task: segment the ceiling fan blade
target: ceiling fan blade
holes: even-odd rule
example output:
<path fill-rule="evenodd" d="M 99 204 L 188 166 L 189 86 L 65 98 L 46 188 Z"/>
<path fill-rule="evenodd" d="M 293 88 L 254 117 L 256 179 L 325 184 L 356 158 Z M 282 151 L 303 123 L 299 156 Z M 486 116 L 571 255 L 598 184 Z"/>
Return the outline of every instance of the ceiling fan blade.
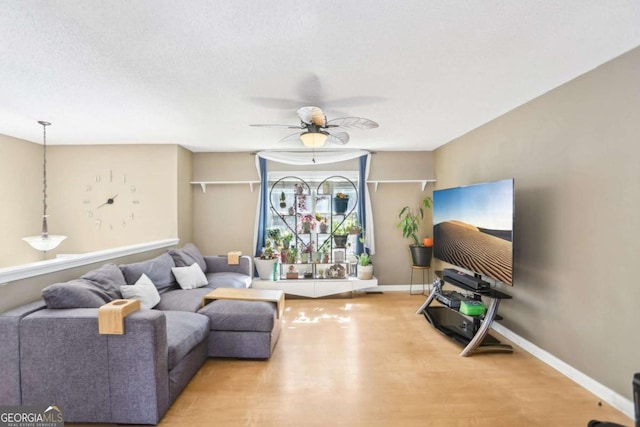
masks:
<path fill-rule="evenodd" d="M 344 145 L 349 142 L 350 137 L 349 136 L 346 132 L 339 132 L 335 133 L 329 133 L 326 141 L 336 144 L 340 145 Z"/>
<path fill-rule="evenodd" d="M 250 97 L 249 100 L 253 103 L 257 105 L 269 108 L 288 110 L 291 110 L 303 104 L 307 103 L 307 101 L 296 100 L 292 99 L 279 98 L 261 97 Z"/>
<path fill-rule="evenodd" d="M 275 124 L 250 124 L 250 126 L 255 127 L 283 127 L 293 129 L 305 129 L 301 126 L 299 125 L 295 125 Z"/>
<path fill-rule="evenodd" d="M 314 73 L 311 73 L 300 81 L 296 86 L 295 91 L 297 96 L 305 101 L 306 104 L 317 104 L 322 105 L 323 95 L 323 88 L 319 76 Z"/>
<path fill-rule="evenodd" d="M 340 98 L 332 100 L 328 100 L 321 104 L 327 108 L 335 108 L 356 107 L 364 105 L 368 105 L 386 101 L 387 99 L 383 97 L 371 96 L 354 96 L 352 97 Z"/>
<path fill-rule="evenodd" d="M 300 137 L 301 133 L 299 132 L 295 132 L 297 133 L 291 134 L 281 139 L 279 142 L 301 142 Z"/>
<path fill-rule="evenodd" d="M 379 124 L 369 119 L 356 117 L 344 117 L 342 118 L 332 119 L 327 122 L 327 127 L 338 127 L 344 129 L 365 129 L 378 128 Z"/>

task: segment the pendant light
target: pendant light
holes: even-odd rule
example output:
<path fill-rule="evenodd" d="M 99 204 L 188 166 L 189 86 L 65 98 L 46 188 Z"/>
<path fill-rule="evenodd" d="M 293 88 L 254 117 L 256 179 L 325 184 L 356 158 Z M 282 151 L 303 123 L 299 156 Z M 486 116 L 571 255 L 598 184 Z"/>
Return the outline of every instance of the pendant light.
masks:
<path fill-rule="evenodd" d="M 46 127 L 51 125 L 51 123 L 44 121 L 38 121 L 39 124 L 43 126 L 43 136 L 44 142 L 43 147 L 43 212 L 42 233 L 38 236 L 34 236 L 24 237 L 23 240 L 30 244 L 34 249 L 46 252 L 55 248 L 68 236 L 58 235 L 50 235 L 48 232 L 47 217 L 48 219 L 47 210 L 47 160 Z"/>

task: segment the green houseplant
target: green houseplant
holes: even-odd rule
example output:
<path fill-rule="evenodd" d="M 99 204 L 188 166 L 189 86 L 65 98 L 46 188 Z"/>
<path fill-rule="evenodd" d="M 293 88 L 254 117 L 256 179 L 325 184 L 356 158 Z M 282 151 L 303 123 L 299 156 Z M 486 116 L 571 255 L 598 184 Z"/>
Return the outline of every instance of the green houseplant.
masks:
<path fill-rule="evenodd" d="M 403 237 L 411 240 L 410 248 L 412 256 L 412 261 L 414 266 L 429 267 L 432 256 L 432 246 L 425 246 L 418 236 L 420 224 L 424 217 L 424 210 L 431 208 L 432 201 L 430 197 L 426 197 L 422 202 L 421 206 L 416 209 L 406 206 L 402 208 L 398 216 L 400 221 L 396 226 L 402 230 Z"/>
<path fill-rule="evenodd" d="M 343 224 L 336 223 L 333 227 L 332 233 L 334 241 L 336 248 L 345 248 L 347 243 L 348 234 L 350 233 L 345 229 Z"/>
<path fill-rule="evenodd" d="M 357 278 L 361 280 L 369 280 L 373 278 L 373 266 L 371 262 L 371 256 L 365 252 L 359 255 L 355 254 L 354 255 L 358 261 L 357 272 Z"/>

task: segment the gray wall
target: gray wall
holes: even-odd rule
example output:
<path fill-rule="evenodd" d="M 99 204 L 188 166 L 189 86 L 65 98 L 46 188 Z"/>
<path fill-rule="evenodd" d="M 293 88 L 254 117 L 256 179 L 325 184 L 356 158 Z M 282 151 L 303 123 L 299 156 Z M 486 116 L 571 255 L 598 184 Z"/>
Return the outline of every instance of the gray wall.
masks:
<path fill-rule="evenodd" d="M 640 168 L 638 161 L 640 154 L 640 49 L 636 49 L 518 108 L 435 151 L 436 189 L 510 177 L 515 177 L 516 189 L 515 260 L 514 287 L 504 287 L 515 298 L 501 305 L 505 326 L 599 382 L 630 399 L 632 374 L 640 371 L 640 346 L 638 339 L 640 288 L 636 271 L 640 249 Z"/>

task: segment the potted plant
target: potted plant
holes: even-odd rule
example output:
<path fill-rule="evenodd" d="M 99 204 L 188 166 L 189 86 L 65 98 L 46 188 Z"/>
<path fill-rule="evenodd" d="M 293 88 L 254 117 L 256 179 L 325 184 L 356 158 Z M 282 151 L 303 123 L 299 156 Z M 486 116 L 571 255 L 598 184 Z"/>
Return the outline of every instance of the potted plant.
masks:
<path fill-rule="evenodd" d="M 290 249 L 292 238 L 293 240 L 293 234 L 289 231 L 285 231 L 282 235 L 282 240 L 283 248 L 286 250 Z"/>
<path fill-rule="evenodd" d="M 315 213 L 315 218 L 319 226 L 319 232 L 321 233 L 325 233 L 327 232 L 328 222 L 328 218 L 319 214 L 320 213 Z"/>
<path fill-rule="evenodd" d="M 336 223 L 333 229 L 333 237 L 336 248 L 345 248 L 347 243 L 348 233 L 343 226 Z"/>
<path fill-rule="evenodd" d="M 370 255 L 365 252 L 360 255 L 354 254 L 358 261 L 357 272 L 357 278 L 361 280 L 369 280 L 373 279 L 373 266 L 371 263 L 371 259 Z"/>
<path fill-rule="evenodd" d="M 333 199 L 333 209 L 335 214 L 339 215 L 343 215 L 347 210 L 348 205 L 349 201 L 349 195 L 345 193 L 338 192 Z"/>
<path fill-rule="evenodd" d="M 427 197 L 422 201 L 422 205 L 416 210 L 408 206 L 402 208 L 398 216 L 401 220 L 396 226 L 402 230 L 403 237 L 411 239 L 410 250 L 411 250 L 413 265 L 416 266 L 426 267 L 430 266 L 432 255 L 432 246 L 425 246 L 423 242 L 418 237 L 420 222 L 424 217 L 424 209 L 429 209 L 431 206 L 431 198 Z"/>
<path fill-rule="evenodd" d="M 330 258 L 329 255 L 329 250 L 326 246 L 322 246 L 320 250 L 321 258 L 321 262 L 325 263 L 329 263 Z"/>
<path fill-rule="evenodd" d="M 300 243 L 300 253 L 301 263 L 305 263 L 309 262 L 309 259 L 314 251 L 314 242 L 310 242 L 309 244 Z"/>
<path fill-rule="evenodd" d="M 279 256 L 273 247 L 271 240 L 267 240 L 264 248 L 263 248 L 259 257 L 254 258 L 256 269 L 261 280 L 277 280 L 277 265 Z"/>
<path fill-rule="evenodd" d="M 273 227 L 267 229 L 267 238 L 268 242 L 270 240 L 274 248 L 279 251 L 282 247 L 282 237 L 281 232 L 283 231 L 279 228 Z"/>
<path fill-rule="evenodd" d="M 298 233 L 306 234 L 311 233 L 311 230 L 314 230 L 316 225 L 316 221 L 314 216 L 310 214 L 306 214 L 301 216 L 300 222 L 298 224 Z"/>
<path fill-rule="evenodd" d="M 279 203 L 280 208 L 286 208 L 286 198 L 285 193 L 286 192 L 282 191 L 280 196 Z"/>
<path fill-rule="evenodd" d="M 361 228 L 356 217 L 351 216 L 349 217 L 348 217 L 344 224 L 344 228 L 348 231 L 349 234 L 356 235 L 360 234 L 361 230 Z"/>
<path fill-rule="evenodd" d="M 294 245 L 288 252 L 287 264 L 292 264 L 296 263 L 296 261 L 298 254 L 298 250 Z"/>

